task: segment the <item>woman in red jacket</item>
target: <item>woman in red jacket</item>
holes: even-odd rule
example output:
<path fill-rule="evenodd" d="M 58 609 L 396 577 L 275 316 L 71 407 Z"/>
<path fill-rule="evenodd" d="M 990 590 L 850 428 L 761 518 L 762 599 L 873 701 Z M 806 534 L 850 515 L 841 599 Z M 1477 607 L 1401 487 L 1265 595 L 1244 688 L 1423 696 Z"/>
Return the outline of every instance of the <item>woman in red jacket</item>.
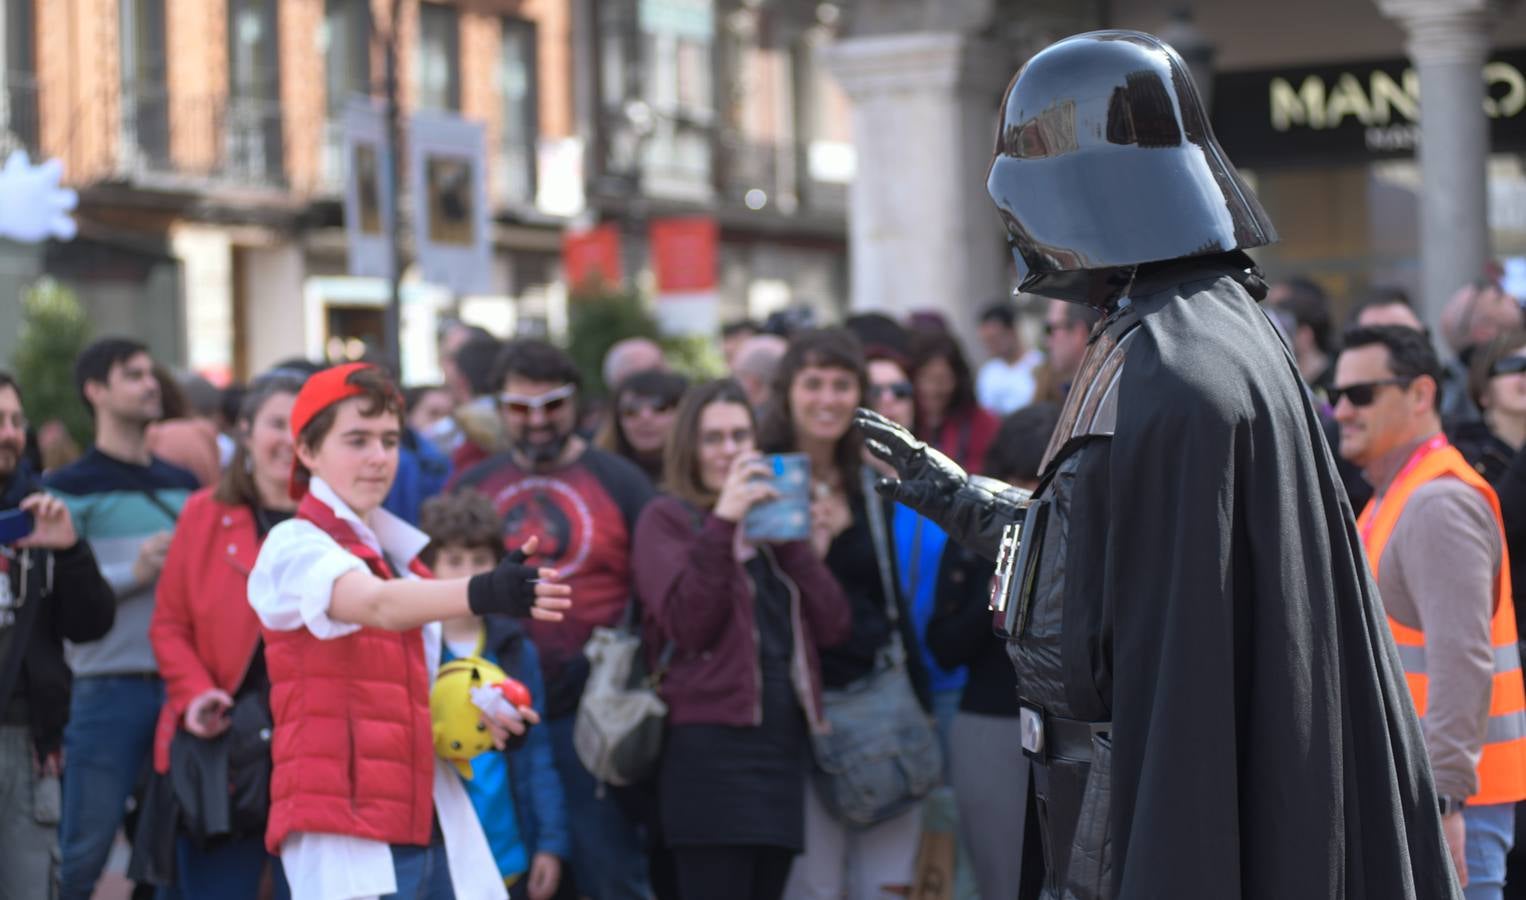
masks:
<path fill-rule="evenodd" d="M 243 440 L 217 486 L 199 491 L 186 501 L 165 559 L 149 633 L 168 697 L 160 715 L 154 749 L 155 769 L 162 774 L 170 772 L 170 745 L 178 728 L 209 741 L 228 730 L 235 697 L 263 692 L 267 685 L 259 638 L 259 623 L 246 598 L 247 579 L 265 535 L 277 523 L 291 517 L 296 505 L 287 494 L 294 452 L 287 422 L 301 382 L 296 377 L 275 375 L 256 380 L 243 402 L 238 426 Z M 198 850 L 186 836 L 177 839 L 175 893 L 182 897 L 256 898 L 264 868 L 273 860 L 263 847 L 263 823 L 248 832 L 206 850 Z M 278 865 L 275 879 L 279 896 L 286 896 Z"/>
<path fill-rule="evenodd" d="M 686 900 L 720 897 L 774 900 L 782 895 L 794 855 L 804 848 L 804 782 L 809 766 L 808 729 L 822 729 L 819 648 L 839 642 L 849 633 L 849 604 L 809 541 L 755 545 L 746 541 L 738 524 L 750 508 L 774 494 L 754 445 L 754 418 L 747 399 L 738 383 L 726 379 L 693 389 L 680 406 L 668 446 L 664 481 L 670 493 L 649 503 L 638 522 L 632 556 L 636 589 L 655 648 L 670 643 L 673 653 L 660 691 L 669 705 L 669 727 L 658 783 L 661 826 L 675 857 L 680 894 Z"/>

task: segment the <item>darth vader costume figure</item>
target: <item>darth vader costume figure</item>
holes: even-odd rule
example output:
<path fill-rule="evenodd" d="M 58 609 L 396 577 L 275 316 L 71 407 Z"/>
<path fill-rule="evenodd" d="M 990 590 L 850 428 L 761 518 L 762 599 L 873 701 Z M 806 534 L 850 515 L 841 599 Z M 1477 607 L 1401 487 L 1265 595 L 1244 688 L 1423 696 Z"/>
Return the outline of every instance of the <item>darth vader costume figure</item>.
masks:
<path fill-rule="evenodd" d="M 871 449 L 900 473 L 881 489 L 942 525 L 956 539 L 999 563 L 993 607 L 1018 678 L 1024 751 L 1031 759 L 1048 876 L 1045 898 L 1226 898 L 1396 900 L 1459 897 L 1421 734 L 1347 501 L 1292 356 L 1259 306 L 1266 287 L 1244 250 L 1276 241 L 1274 227 L 1215 140 L 1182 60 L 1158 39 L 1137 32 L 1105 31 L 1065 39 L 1032 57 L 1008 88 L 987 187 L 1007 227 L 1023 290 L 1104 310 L 1045 457 L 1040 486 L 1032 495 L 965 472 L 894 424 L 861 409 L 857 421 Z"/>

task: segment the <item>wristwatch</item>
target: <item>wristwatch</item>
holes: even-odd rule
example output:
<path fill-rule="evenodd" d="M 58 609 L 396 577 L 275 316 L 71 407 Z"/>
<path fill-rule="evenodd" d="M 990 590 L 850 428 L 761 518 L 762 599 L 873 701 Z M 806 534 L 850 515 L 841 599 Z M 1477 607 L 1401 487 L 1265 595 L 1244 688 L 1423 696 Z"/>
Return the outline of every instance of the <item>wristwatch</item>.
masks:
<path fill-rule="evenodd" d="M 1466 804 L 1465 798 L 1438 796 L 1438 803 L 1439 812 L 1443 816 L 1462 811 Z"/>

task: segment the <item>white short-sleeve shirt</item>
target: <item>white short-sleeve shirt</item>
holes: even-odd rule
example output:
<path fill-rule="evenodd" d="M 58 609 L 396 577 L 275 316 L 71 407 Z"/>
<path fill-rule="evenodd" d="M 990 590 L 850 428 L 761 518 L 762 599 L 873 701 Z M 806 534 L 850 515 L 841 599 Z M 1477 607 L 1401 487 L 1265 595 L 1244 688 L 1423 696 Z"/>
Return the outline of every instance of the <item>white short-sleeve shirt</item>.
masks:
<path fill-rule="evenodd" d="M 1015 362 L 1009 363 L 999 358 L 988 359 L 980 368 L 977 376 L 976 391 L 978 404 L 998 416 L 1004 416 L 1032 402 L 1036 392 L 1035 370 L 1043 363 L 1043 355 L 1036 350 L 1030 350 Z"/>
<path fill-rule="evenodd" d="M 248 601 L 265 627 L 281 632 L 305 628 L 321 640 L 340 638 L 359 630 L 359 625 L 335 621 L 327 616 L 334 582 L 348 572 L 366 569 L 366 565 L 316 525 L 303 519 L 292 519 L 273 527 L 262 546 L 248 582 Z M 347 835 L 293 832 L 282 841 L 281 858 L 294 900 L 368 900 L 397 892 L 390 845 Z M 454 890 L 458 900 L 503 900 L 507 896 L 495 859 L 470 801 L 454 769 L 438 758 L 434 759 L 433 798 L 443 837 Z M 362 521 L 323 480 L 313 477 L 308 491 L 354 529 L 360 539 L 391 561 L 402 578 L 413 578 L 406 565 L 427 546 L 429 537 L 380 507 Z M 431 682 L 438 668 L 441 651 L 441 628 L 437 622 L 423 626 L 424 650 Z"/>

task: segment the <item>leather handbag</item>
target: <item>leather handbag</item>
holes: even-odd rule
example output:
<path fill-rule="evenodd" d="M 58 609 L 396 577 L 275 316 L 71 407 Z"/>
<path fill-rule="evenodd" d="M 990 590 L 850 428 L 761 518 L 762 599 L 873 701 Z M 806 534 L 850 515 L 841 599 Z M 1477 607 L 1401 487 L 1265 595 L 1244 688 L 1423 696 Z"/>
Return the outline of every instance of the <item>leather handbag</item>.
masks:
<path fill-rule="evenodd" d="M 620 787 L 632 785 L 653 775 L 659 762 L 668 708 L 657 691 L 673 650 L 671 643 L 664 648 L 656 670 L 649 673 L 638 625 L 637 603 L 633 598 L 623 622 L 615 628 L 597 627 L 583 651 L 589 662 L 589 676 L 578 706 L 573 733 L 574 749 L 586 769 L 602 783 Z"/>
<path fill-rule="evenodd" d="M 207 741 L 178 728 L 170 746 L 170 783 L 179 813 L 180 826 L 201 849 L 222 838 L 263 835 L 268 815 L 270 783 L 273 767 L 271 752 L 273 721 L 266 693 L 257 687 L 246 687 L 238 693 L 229 714 L 230 726 L 224 733 Z"/>
<path fill-rule="evenodd" d="M 942 752 L 933 724 L 917 698 L 906 667 L 906 649 L 900 635 L 898 602 L 883 506 L 875 501 L 872 477 L 866 470 L 867 515 L 879 566 L 892 637 L 880 654 L 874 671 L 844 688 L 823 691 L 824 713 L 831 727 L 828 733 L 812 735 L 815 760 L 814 783 L 822 802 L 841 823 L 865 828 L 889 820 L 915 805 L 939 784 L 943 767 Z"/>

